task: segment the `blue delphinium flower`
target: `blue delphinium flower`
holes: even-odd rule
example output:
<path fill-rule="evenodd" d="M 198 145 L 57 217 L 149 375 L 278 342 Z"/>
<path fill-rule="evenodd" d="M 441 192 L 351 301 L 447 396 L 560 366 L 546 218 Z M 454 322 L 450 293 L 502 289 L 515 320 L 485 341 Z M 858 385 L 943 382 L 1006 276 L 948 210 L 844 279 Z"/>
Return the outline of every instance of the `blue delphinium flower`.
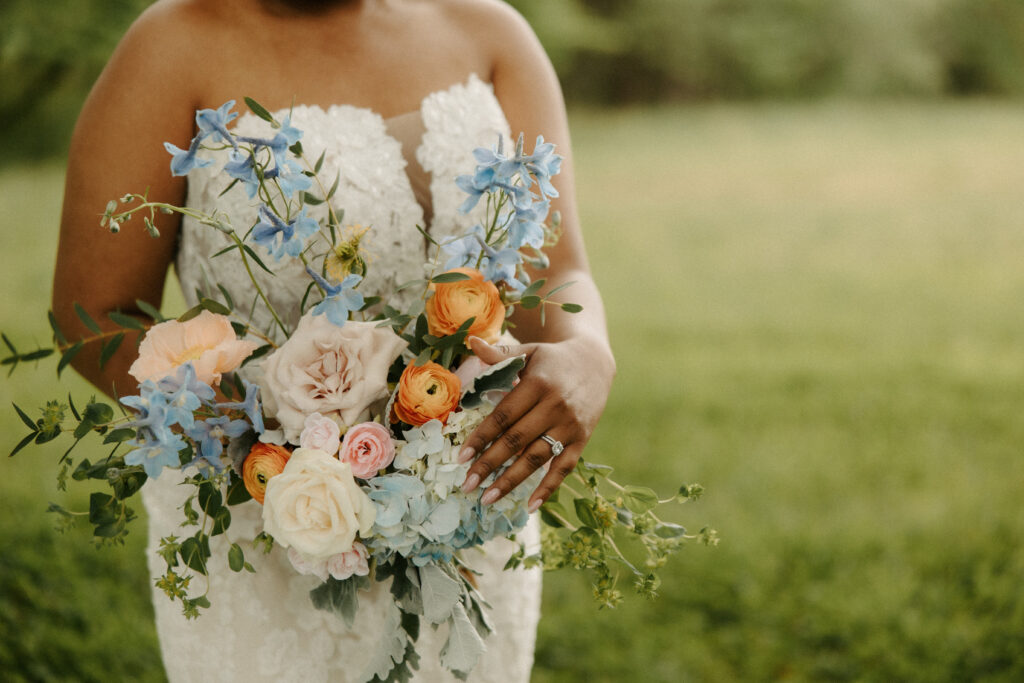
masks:
<path fill-rule="evenodd" d="M 476 224 L 463 236 L 446 241 L 441 246 L 442 251 L 449 257 L 445 265 L 446 270 L 472 265 L 476 264 L 483 249 L 485 232 L 481 225 Z"/>
<path fill-rule="evenodd" d="M 125 454 L 124 461 L 126 465 L 141 465 L 149 478 L 157 478 L 165 467 L 177 468 L 180 464 L 179 451 L 188 447 L 181 435 L 167 430 L 160 439 L 141 437 L 127 443 L 134 448 Z"/>
<path fill-rule="evenodd" d="M 296 192 L 308 190 L 312 187 L 312 179 L 303 173 L 301 167 L 291 159 L 283 159 L 278 161 L 277 166 L 266 174 L 265 178 L 276 179 L 283 194 L 288 197 L 293 196 Z"/>
<path fill-rule="evenodd" d="M 360 310 L 365 303 L 363 295 L 353 288 L 362 281 L 362 276 L 355 274 L 348 275 L 338 284 L 332 284 L 307 266 L 307 272 L 324 292 L 325 298 L 312 309 L 314 315 L 325 314 L 330 322 L 335 325 L 341 327 L 347 322 L 350 312 Z"/>
<path fill-rule="evenodd" d="M 203 460 L 216 471 L 221 471 L 225 466 L 221 459 L 221 455 L 223 451 L 223 439 L 237 437 L 249 430 L 249 424 L 242 420 L 231 420 L 227 415 L 196 422 L 187 432 L 188 436 L 199 445 L 200 452 L 193 464 L 203 467 L 199 460 Z"/>
<path fill-rule="evenodd" d="M 531 203 L 528 207 L 522 208 L 516 207 L 514 219 L 509 227 L 509 243 L 511 247 L 517 249 L 527 244 L 539 250 L 544 245 L 544 227 L 543 223 L 547 217 L 550 203 L 546 200 Z"/>
<path fill-rule="evenodd" d="M 163 395 L 166 402 L 166 410 L 168 417 L 168 426 L 175 424 L 188 428 L 194 423 L 194 412 L 204 403 L 211 403 L 215 397 L 215 392 L 210 386 L 198 380 L 192 362 L 187 362 L 178 368 L 175 375 L 166 377 L 157 382 L 156 386 Z"/>
<path fill-rule="evenodd" d="M 304 206 L 297 216 L 290 221 L 286 222 L 269 210 L 265 204 L 259 207 L 260 220 L 253 229 L 251 234 L 253 242 L 267 249 L 270 254 L 278 261 L 286 254 L 294 258 L 298 256 L 304 248 L 307 239 L 317 232 L 319 226 L 316 220 L 306 215 Z"/>
<path fill-rule="evenodd" d="M 245 399 L 240 402 L 228 402 L 216 404 L 218 409 L 229 410 L 243 410 L 252 424 L 252 429 L 258 434 L 262 434 L 265 430 L 262 413 L 262 409 L 259 397 L 260 387 L 256 384 L 242 380 L 246 391 Z"/>
<path fill-rule="evenodd" d="M 526 286 L 516 278 L 518 266 L 522 263 L 522 256 L 517 249 L 505 248 L 490 255 L 485 259 L 483 272 L 485 279 L 494 282 L 504 282 L 515 290 L 522 290 Z"/>
<path fill-rule="evenodd" d="M 538 136 L 536 142 L 533 154 L 525 158 L 526 167 L 536 180 L 538 184 L 538 188 L 542 196 L 548 198 L 554 198 L 560 195 L 550 182 L 550 178 L 556 175 L 560 172 L 563 157 L 554 153 L 555 145 L 544 141 L 543 136 Z"/>
<path fill-rule="evenodd" d="M 456 179 L 457 186 L 469 195 L 458 210 L 463 213 L 467 213 L 475 207 L 483 195 L 493 190 L 496 179 L 495 168 L 488 166 L 479 166 L 473 176 L 459 175 Z"/>
<path fill-rule="evenodd" d="M 230 161 L 224 166 L 223 171 L 230 177 L 240 180 L 243 184 L 250 199 L 256 195 L 259 185 L 259 181 L 255 169 L 255 164 L 253 156 L 251 153 L 233 150 L 230 155 Z"/>
<path fill-rule="evenodd" d="M 160 440 L 170 433 L 170 427 L 175 424 L 173 416 L 169 415 L 167 398 L 151 380 L 146 380 L 140 387 L 140 394 L 136 396 L 127 396 L 120 399 L 121 403 L 137 412 L 137 418 L 127 423 L 126 427 L 136 429 L 140 438 L 148 440 Z"/>
<path fill-rule="evenodd" d="M 213 162 L 207 159 L 202 159 L 197 156 L 201 143 L 201 138 L 197 136 L 191 142 L 188 150 L 183 150 L 169 142 L 164 142 L 164 147 L 172 156 L 170 167 L 173 176 L 186 176 L 192 169 L 210 166 Z"/>
<path fill-rule="evenodd" d="M 215 142 L 226 142 L 237 148 L 237 142 L 232 134 L 225 127 L 239 115 L 235 112 L 229 112 L 235 106 L 235 100 L 230 100 L 217 109 L 203 109 L 196 112 L 196 122 L 200 132 L 198 137 L 204 138 L 209 137 Z"/>

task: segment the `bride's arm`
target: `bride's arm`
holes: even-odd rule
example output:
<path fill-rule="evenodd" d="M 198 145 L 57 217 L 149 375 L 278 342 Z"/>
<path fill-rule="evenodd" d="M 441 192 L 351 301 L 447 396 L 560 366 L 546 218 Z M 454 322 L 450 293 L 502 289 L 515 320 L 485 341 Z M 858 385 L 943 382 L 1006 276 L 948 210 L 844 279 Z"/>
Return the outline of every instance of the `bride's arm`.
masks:
<path fill-rule="evenodd" d="M 506 8 L 497 11 L 501 17 L 502 35 L 496 43 L 501 47 L 492 76 L 495 92 L 507 116 L 513 135 L 524 132 L 528 152 L 539 134 L 557 145 L 557 152 L 564 157 L 560 174 L 552 180 L 561 195 L 552 201 L 552 209 L 561 212 L 563 233 L 557 245 L 548 251 L 551 267 L 530 275 L 547 279 L 545 290 L 566 282 L 575 283 L 563 292 L 565 299 L 583 305 L 583 312 L 573 315 L 550 306 L 543 326 L 536 310 L 519 310 L 513 319 L 514 333 L 524 344 L 514 348 L 492 347 L 478 340 L 473 348 L 484 361 L 494 362 L 509 355 L 524 352 L 530 357 L 519 384 L 468 439 L 465 460 L 484 451 L 469 470 L 465 488 L 471 490 L 492 471 L 514 456 L 520 456 L 482 496 L 487 504 L 506 494 L 550 459 L 551 467 L 531 499 L 531 510 L 539 506 L 572 471 L 605 406 L 616 367 L 609 344 L 601 298 L 589 270 L 575 200 L 572 158 L 565 107 L 556 74 L 532 31 L 517 14 Z M 564 452 L 552 458 L 552 447 L 539 437 L 544 434 L 564 444 Z"/>
<path fill-rule="evenodd" d="M 78 119 L 70 148 L 52 300 L 56 320 L 69 340 L 94 337 L 75 314 L 73 304 L 78 302 L 105 331 L 117 329 L 106 317 L 111 310 L 141 316 L 136 299 L 160 306 L 167 269 L 176 248 L 177 216 L 159 215 L 156 222 L 162 236 L 156 240 L 148 235 L 139 217 L 123 225 L 119 234 L 112 234 L 99 224 L 108 201 L 149 187 L 149 199 L 182 204 L 185 190 L 184 178 L 171 178 L 164 140 L 185 148 L 191 136 L 195 99 L 188 62 L 196 47 L 181 20 L 162 3 L 144 14 L 129 30 L 93 88 Z M 130 334 L 101 372 L 98 362 L 101 342 L 88 343 L 73 361 L 74 367 L 101 390 L 111 395 L 129 393 L 135 385 L 126 374 L 135 354 L 134 333 Z"/>

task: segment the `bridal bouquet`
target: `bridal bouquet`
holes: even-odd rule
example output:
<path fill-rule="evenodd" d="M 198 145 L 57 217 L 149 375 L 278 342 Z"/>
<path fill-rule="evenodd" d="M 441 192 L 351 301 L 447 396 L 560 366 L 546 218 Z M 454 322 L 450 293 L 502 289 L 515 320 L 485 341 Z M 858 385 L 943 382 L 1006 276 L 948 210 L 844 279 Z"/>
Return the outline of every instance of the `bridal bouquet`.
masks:
<path fill-rule="evenodd" d="M 468 341 L 472 335 L 494 344 L 507 330 L 515 307 L 580 311 L 576 304 L 554 302 L 542 279 L 531 281 L 524 266 L 542 270 L 547 264 L 543 249 L 558 239 L 558 219 L 547 215 L 561 159 L 541 137 L 528 155 L 521 135 L 514 149 L 476 149 L 476 171 L 455 181 L 466 194 L 463 212 L 484 201 L 486 218 L 462 236 L 440 243 L 421 230 L 430 247 L 423 278 L 397 287 L 389 298 L 364 296 L 359 287 L 370 266 L 359 243 L 367 228 L 343 225 L 343 212 L 332 205 L 338 184 L 322 180 L 323 154 L 315 162 L 304 155 L 301 131 L 247 98 L 249 109 L 266 122 L 267 137 L 244 137 L 229 130 L 234 102 L 197 112 L 198 134 L 185 151 L 166 143 L 175 176 L 224 159 L 225 191 L 247 192 L 258 218 L 252 225 L 232 227 L 226 215 L 150 201 L 144 193 L 111 200 L 100 222 L 112 232 L 137 213 L 154 237 L 156 212 L 181 213 L 227 236 L 224 257 L 240 258 L 252 281 L 253 306 L 239 308 L 218 282 L 197 293 L 198 305 L 172 321 L 154 306 L 137 302 L 147 319 L 116 312 L 108 315 L 118 328 L 107 332 L 78 305 L 76 311 L 92 337 L 69 340 L 49 314 L 55 346 L 22 353 L 4 334 L 7 366 L 56 356 L 58 376 L 87 343 L 101 344 L 100 363 L 107 363 L 129 333 L 141 338 L 131 371 L 139 390 L 113 406 L 101 401 L 50 400 L 36 419 L 14 406 L 29 431 L 13 451 L 68 435 L 74 440 L 61 458 L 58 482 L 101 480 L 110 491 L 92 493 L 87 518 L 101 542 L 121 542 L 134 515 L 128 503 L 150 477 L 177 476 L 194 488 L 182 509 L 185 537 L 164 537 L 159 548 L 167 569 L 157 584 L 193 618 L 216 597 L 195 593 L 191 579 L 208 571 L 213 536 L 229 537 L 233 506 L 262 504 L 263 530 L 252 547 L 223 542 L 232 571 L 255 571 L 245 554 L 283 547 L 296 571 L 323 581 L 310 595 L 316 607 L 335 611 L 355 629 L 359 592 L 372 581 L 389 579 L 395 606 L 364 680 L 406 680 L 418 663 L 415 642 L 422 623 L 448 628 L 440 663 L 462 678 L 473 669 L 490 629 L 487 607 L 459 553 L 497 537 L 514 538 L 529 520 L 528 499 L 544 474 L 543 468 L 501 500 L 482 506 L 479 495 L 500 473 L 469 494 L 461 489 L 471 463 L 459 461 L 461 445 L 515 383 L 526 359 L 518 356 L 489 366 L 474 356 Z M 539 509 L 545 528 L 540 549 L 521 546 L 505 567 L 570 567 L 592 572 L 596 600 L 606 607 L 619 603 L 619 570 L 632 574 L 638 593 L 654 596 L 666 558 L 690 538 L 714 543 L 711 529 L 692 535 L 655 514 L 659 505 L 696 499 L 701 487 L 684 486 L 665 500 L 647 488 L 618 484 L 609 477 L 610 468 L 580 461 L 573 478 Z M 254 272 L 274 270 L 298 260 L 309 278 L 297 323 L 279 314 Z M 90 435 L 111 446 L 110 454 L 96 462 L 72 458 L 73 447 Z M 50 505 L 69 525 L 81 514 Z"/>

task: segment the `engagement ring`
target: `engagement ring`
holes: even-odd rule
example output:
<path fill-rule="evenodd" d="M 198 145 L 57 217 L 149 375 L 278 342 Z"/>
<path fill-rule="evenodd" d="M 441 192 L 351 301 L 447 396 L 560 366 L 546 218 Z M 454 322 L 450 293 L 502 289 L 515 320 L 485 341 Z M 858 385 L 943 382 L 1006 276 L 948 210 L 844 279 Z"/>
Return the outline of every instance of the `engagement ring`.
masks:
<path fill-rule="evenodd" d="M 550 445 L 552 456 L 558 456 L 564 451 L 564 445 L 560 442 L 545 434 L 544 434 L 539 437 Z"/>

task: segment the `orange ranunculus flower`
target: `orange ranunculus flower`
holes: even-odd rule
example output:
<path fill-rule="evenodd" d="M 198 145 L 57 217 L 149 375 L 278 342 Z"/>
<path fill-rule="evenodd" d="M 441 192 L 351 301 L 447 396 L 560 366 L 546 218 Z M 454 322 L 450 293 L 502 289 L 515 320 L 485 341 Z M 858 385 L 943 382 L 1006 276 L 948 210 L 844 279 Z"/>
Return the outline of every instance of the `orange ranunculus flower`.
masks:
<path fill-rule="evenodd" d="M 290 451 L 281 446 L 258 442 L 252 448 L 243 463 L 243 482 L 247 490 L 254 499 L 263 505 L 266 488 L 270 479 L 278 474 L 283 470 L 291 455 Z"/>
<path fill-rule="evenodd" d="M 455 374 L 433 361 L 418 367 L 413 362 L 405 368 L 399 381 L 398 392 L 393 408 L 395 416 L 401 421 L 414 426 L 419 426 L 433 419 L 446 423 L 448 415 L 457 408 L 461 397 L 461 382 Z"/>
<path fill-rule="evenodd" d="M 468 318 L 476 318 L 469 329 L 469 335 L 477 336 L 490 343 L 494 343 L 500 335 L 506 312 L 497 288 L 493 282 L 486 281 L 482 273 L 477 270 L 469 268 L 457 268 L 446 272 L 466 274 L 471 279 L 448 283 L 431 284 L 434 294 L 426 303 L 425 308 L 430 334 L 437 336 L 453 335 Z"/>

